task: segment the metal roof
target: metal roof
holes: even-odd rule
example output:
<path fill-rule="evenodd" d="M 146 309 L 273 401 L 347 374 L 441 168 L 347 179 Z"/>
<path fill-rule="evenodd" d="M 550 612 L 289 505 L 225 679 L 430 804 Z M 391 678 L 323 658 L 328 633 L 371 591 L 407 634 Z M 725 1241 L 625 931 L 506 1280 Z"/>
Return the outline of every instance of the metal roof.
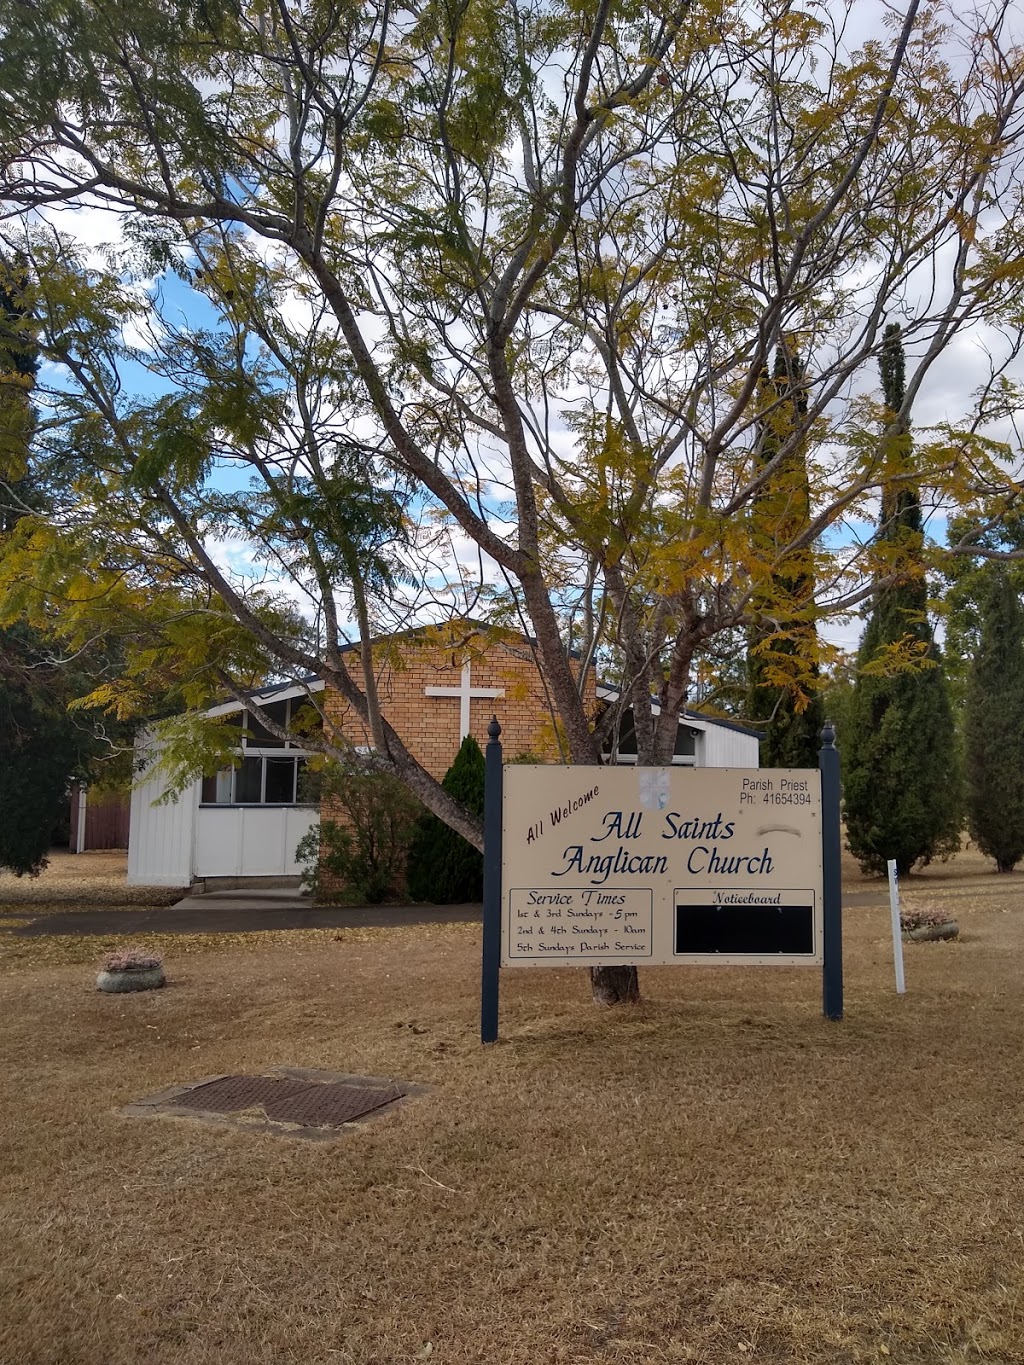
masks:
<path fill-rule="evenodd" d="M 702 725 L 713 725 L 761 740 L 765 738 L 765 733 L 727 718 L 715 716 L 688 708 L 684 708 L 679 717 L 679 724 L 689 721 L 696 721 Z M 598 696 L 608 700 L 618 700 L 621 694 L 620 689 L 608 684 L 599 683 L 597 688 Z M 654 714 L 660 714 L 660 703 L 652 696 L 651 703 Z"/>

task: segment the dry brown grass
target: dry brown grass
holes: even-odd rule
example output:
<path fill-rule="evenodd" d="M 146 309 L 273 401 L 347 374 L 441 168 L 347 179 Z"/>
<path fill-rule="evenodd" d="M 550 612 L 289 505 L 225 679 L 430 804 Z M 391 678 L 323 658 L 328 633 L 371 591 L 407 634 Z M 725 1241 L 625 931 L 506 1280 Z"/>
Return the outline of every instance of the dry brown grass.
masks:
<path fill-rule="evenodd" d="M 955 900 L 963 941 L 907 946 L 908 997 L 894 997 L 885 904 L 859 904 L 847 914 L 847 1021 L 836 1026 L 820 1019 L 820 976 L 811 970 L 651 969 L 643 977 L 647 1003 L 635 1012 L 597 1012 L 578 973 L 539 970 L 505 974 L 500 1045 L 477 1046 L 478 934 L 472 926 L 245 937 L 189 955 L 165 941 L 170 988 L 134 996 L 100 996 L 82 966 L 22 966 L 1 978 L 3 1174 L 0 1359 L 13 1365 L 387 1365 L 428 1361 L 446 1365 L 660 1365 L 682 1362 L 1024 1363 L 1024 1172 L 1020 1158 L 1024 1024 L 1022 877 L 978 877 L 929 876 L 927 895 Z M 178 1080 L 283 1063 L 428 1082 L 434 1093 L 329 1145 L 309 1144 L 179 1120 L 118 1118 L 119 1106 Z"/>
<path fill-rule="evenodd" d="M 0 870 L 0 910 L 26 908 L 33 914 L 59 910 L 64 912 L 101 906 L 111 909 L 169 905 L 180 899 L 185 892 L 179 888 L 126 886 L 127 854 L 120 850 L 89 851 L 78 855 L 60 849 L 51 851 L 48 864 L 38 877 L 18 877 Z"/>

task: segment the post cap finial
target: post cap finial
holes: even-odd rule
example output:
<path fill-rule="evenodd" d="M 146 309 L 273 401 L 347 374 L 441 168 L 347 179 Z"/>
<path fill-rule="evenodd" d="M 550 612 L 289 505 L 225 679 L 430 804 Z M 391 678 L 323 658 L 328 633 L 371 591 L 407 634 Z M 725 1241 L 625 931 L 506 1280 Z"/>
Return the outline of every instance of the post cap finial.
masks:
<path fill-rule="evenodd" d="M 821 733 L 822 748 L 835 748 L 836 733 L 834 723 L 830 720 L 826 718 Z"/>
<path fill-rule="evenodd" d="M 497 742 L 502 732 L 502 728 L 495 714 L 488 725 L 487 732 L 489 740 L 493 742 Z"/>

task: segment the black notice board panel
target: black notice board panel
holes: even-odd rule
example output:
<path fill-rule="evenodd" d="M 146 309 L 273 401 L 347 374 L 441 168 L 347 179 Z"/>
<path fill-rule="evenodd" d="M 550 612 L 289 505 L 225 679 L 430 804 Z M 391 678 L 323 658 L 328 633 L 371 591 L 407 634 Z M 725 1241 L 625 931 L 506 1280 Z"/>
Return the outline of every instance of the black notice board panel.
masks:
<path fill-rule="evenodd" d="M 813 955 L 815 949 L 813 905 L 709 905 L 677 904 L 676 909 L 675 936 L 675 953 L 682 955 L 698 954 Z"/>

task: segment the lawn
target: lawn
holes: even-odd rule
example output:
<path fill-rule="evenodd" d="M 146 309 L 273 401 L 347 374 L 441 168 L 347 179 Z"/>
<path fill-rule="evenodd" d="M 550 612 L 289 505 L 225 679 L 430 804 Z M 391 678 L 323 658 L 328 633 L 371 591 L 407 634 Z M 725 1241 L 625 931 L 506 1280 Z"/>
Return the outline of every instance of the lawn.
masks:
<path fill-rule="evenodd" d="M 907 945 L 908 996 L 895 997 L 882 888 L 851 878 L 846 924 L 847 1020 L 833 1025 L 820 1018 L 820 975 L 812 970 L 652 969 L 643 973 L 644 1006 L 628 1012 L 595 1010 L 579 972 L 511 971 L 503 978 L 502 1043 L 485 1050 L 476 1043 L 479 937 L 474 925 L 263 935 L 164 941 L 170 987 L 134 996 L 100 996 L 92 986 L 93 939 L 73 962 L 44 939 L 0 973 L 3 1252 L 0 1256 L 0 1362 L 48 1365 L 324 1365 L 729 1362 L 1024 1362 L 1024 1168 L 1021 1164 L 1024 876 L 995 877 L 969 857 L 908 882 L 910 899 L 949 902 L 963 926 L 960 943 Z M 322 1145 L 173 1118 L 123 1119 L 120 1106 L 179 1080 L 285 1064 L 424 1082 L 431 1092 Z"/>
<path fill-rule="evenodd" d="M 183 888 L 126 886 L 127 853 L 121 850 L 95 850 L 76 855 L 63 849 L 55 849 L 49 854 L 48 864 L 37 877 L 19 876 L 0 870 L 0 910 L 7 912 L 23 911 L 34 914 L 102 907 L 113 910 L 172 904 L 186 894 Z"/>

